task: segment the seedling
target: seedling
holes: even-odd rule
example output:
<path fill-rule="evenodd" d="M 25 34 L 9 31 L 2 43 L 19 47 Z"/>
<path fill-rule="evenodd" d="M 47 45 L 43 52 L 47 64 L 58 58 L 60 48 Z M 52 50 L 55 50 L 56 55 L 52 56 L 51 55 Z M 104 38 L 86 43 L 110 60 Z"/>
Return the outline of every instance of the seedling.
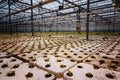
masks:
<path fill-rule="evenodd" d="M 24 76 L 27 78 L 32 78 L 33 77 L 33 73 L 29 72 Z"/>
<path fill-rule="evenodd" d="M 71 58 L 71 56 L 67 56 L 67 58 Z"/>
<path fill-rule="evenodd" d="M 113 79 L 115 77 L 110 73 L 106 73 L 106 77 Z"/>
<path fill-rule="evenodd" d="M 46 55 L 42 56 L 45 58 L 48 56 Z"/>
<path fill-rule="evenodd" d="M 84 53 L 84 55 L 89 55 L 86 53 Z"/>
<path fill-rule="evenodd" d="M 66 53 L 64 53 L 64 55 L 69 55 Z"/>
<path fill-rule="evenodd" d="M 91 60 L 85 60 L 85 62 L 91 62 Z"/>
<path fill-rule="evenodd" d="M 82 50 L 80 50 L 80 52 L 85 52 Z"/>
<path fill-rule="evenodd" d="M 84 58 L 82 56 L 78 56 L 78 58 Z"/>
<path fill-rule="evenodd" d="M 29 68 L 34 68 L 34 65 L 33 64 L 29 64 Z"/>
<path fill-rule="evenodd" d="M 44 75 L 46 76 L 44 77 L 48 78 L 52 76 L 52 74 L 48 73 Z"/>
<path fill-rule="evenodd" d="M 93 64 L 94 69 L 99 69 L 99 66 L 98 66 L 94 64 L 94 66 Z"/>
<path fill-rule="evenodd" d="M 94 77 L 93 76 L 93 74 L 89 72 L 85 74 L 87 75 L 86 76 L 90 78 Z"/>
<path fill-rule="evenodd" d="M 76 53 L 74 53 L 74 55 L 79 55 Z"/>
<path fill-rule="evenodd" d="M 116 60 L 110 62 L 117 65 L 119 65 L 119 61 L 114 61 Z"/>
<path fill-rule="evenodd" d="M 12 62 L 16 61 L 16 59 L 11 59 L 11 63 Z"/>
<path fill-rule="evenodd" d="M 70 71 L 69 70 L 66 74 L 66 75 L 71 77 L 72 75 L 73 77 L 73 73 Z"/>
<path fill-rule="evenodd" d="M 19 66 L 19 64 L 15 64 L 12 68 L 18 68 Z"/>
<path fill-rule="evenodd" d="M 0 63 L 4 62 L 2 61 L 4 60 L 0 60 Z"/>
<path fill-rule="evenodd" d="M 119 54 L 118 56 L 117 54 L 116 58 L 120 58 Z"/>
<path fill-rule="evenodd" d="M 46 64 L 45 67 L 47 67 L 47 68 L 51 66 L 50 64 Z"/>
<path fill-rule="evenodd" d="M 49 62 L 50 58 L 48 58 L 44 60 L 45 62 Z"/>
<path fill-rule="evenodd" d="M 25 55 L 27 54 L 22 54 L 23 57 L 27 56 Z"/>
<path fill-rule="evenodd" d="M 61 50 L 61 52 L 64 52 L 64 50 Z"/>
<path fill-rule="evenodd" d="M 3 68 L 9 67 L 8 66 L 8 64 L 4 64 L 0 67 Z"/>
<path fill-rule="evenodd" d="M 12 76 L 15 76 L 15 71 L 12 71 L 8 72 L 6 76 L 10 76 L 8 77 Z"/>
<path fill-rule="evenodd" d="M 32 58 L 31 61 L 36 61 L 36 58 Z"/>
<path fill-rule="evenodd" d="M 70 59 L 71 62 L 75 62 L 75 60 L 74 59 Z"/>
<path fill-rule="evenodd" d="M 97 58 L 95 56 L 91 56 L 91 58 Z"/>
<path fill-rule="evenodd" d="M 101 64 L 105 63 L 105 60 L 99 60 L 100 65 Z"/>
<path fill-rule="evenodd" d="M 58 59 L 57 62 L 61 62 L 65 60 Z"/>
<path fill-rule="evenodd" d="M 61 68 L 65 68 L 67 66 L 62 64 L 60 66 Z"/>
<path fill-rule="evenodd" d="M 108 67 L 110 67 L 112 69 L 116 69 L 118 67 L 116 65 L 111 63 L 111 64 L 108 65 Z"/>
<path fill-rule="evenodd" d="M 108 59 L 108 57 L 106 56 L 104 56 L 101 58 Z"/>

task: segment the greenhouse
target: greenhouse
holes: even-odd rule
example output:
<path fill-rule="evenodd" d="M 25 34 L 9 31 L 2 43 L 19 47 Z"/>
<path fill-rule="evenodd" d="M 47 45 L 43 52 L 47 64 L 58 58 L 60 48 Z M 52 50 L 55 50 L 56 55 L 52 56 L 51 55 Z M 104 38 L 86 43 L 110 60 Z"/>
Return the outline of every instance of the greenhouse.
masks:
<path fill-rule="evenodd" d="M 0 0 L 0 80 L 120 80 L 120 0 Z"/>

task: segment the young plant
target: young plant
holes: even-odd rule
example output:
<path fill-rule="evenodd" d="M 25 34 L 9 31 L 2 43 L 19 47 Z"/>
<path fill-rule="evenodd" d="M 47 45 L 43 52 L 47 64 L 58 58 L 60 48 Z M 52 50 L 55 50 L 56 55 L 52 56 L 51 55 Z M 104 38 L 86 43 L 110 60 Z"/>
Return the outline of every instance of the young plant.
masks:
<path fill-rule="evenodd" d="M 101 58 L 108 59 L 108 57 L 106 56 L 104 56 Z"/>
<path fill-rule="evenodd" d="M 19 66 L 19 64 L 15 64 L 12 68 L 18 68 Z"/>
<path fill-rule="evenodd" d="M 67 56 L 67 58 L 71 58 L 71 56 Z"/>
<path fill-rule="evenodd" d="M 46 76 L 44 77 L 48 78 L 52 76 L 52 74 L 48 73 L 44 75 Z"/>
<path fill-rule="evenodd" d="M 89 72 L 85 74 L 87 75 L 86 76 L 90 78 L 94 77 L 93 76 L 93 74 Z"/>
<path fill-rule="evenodd" d="M 60 66 L 61 68 L 65 68 L 67 66 L 62 64 Z"/>
<path fill-rule="evenodd" d="M 72 75 L 73 77 L 73 73 L 70 71 L 69 70 L 66 74 L 66 75 L 71 77 Z"/>
<path fill-rule="evenodd" d="M 12 62 L 16 61 L 16 59 L 11 59 L 11 63 Z"/>
<path fill-rule="evenodd" d="M 82 50 L 80 50 L 80 52 L 85 52 Z"/>
<path fill-rule="evenodd" d="M 106 77 L 113 79 L 115 77 L 110 73 L 106 73 Z"/>
<path fill-rule="evenodd" d="M 27 54 L 22 54 L 23 57 L 27 56 L 25 55 Z"/>
<path fill-rule="evenodd" d="M 115 60 L 114 60 L 110 62 L 114 64 L 116 65 L 119 65 L 120 62 Z"/>
<path fill-rule="evenodd" d="M 49 62 L 50 58 L 46 58 L 48 59 L 44 59 L 45 62 Z"/>
<path fill-rule="evenodd" d="M 4 62 L 2 61 L 4 60 L 0 60 L 0 63 Z"/>
<path fill-rule="evenodd" d="M 46 58 L 47 56 L 48 55 L 44 55 L 43 58 Z"/>
<path fill-rule="evenodd" d="M 116 69 L 118 67 L 114 64 L 112 63 L 107 66 L 112 69 Z"/>
<path fill-rule="evenodd" d="M 99 66 L 98 66 L 94 64 L 94 66 L 93 64 L 94 69 L 99 69 Z"/>
<path fill-rule="evenodd" d="M 85 60 L 85 62 L 91 62 L 91 60 Z"/>
<path fill-rule="evenodd" d="M 33 64 L 29 64 L 29 68 L 34 68 L 34 65 Z"/>
<path fill-rule="evenodd" d="M 61 50 L 61 52 L 64 52 L 64 50 Z"/>
<path fill-rule="evenodd" d="M 33 77 L 33 73 L 29 72 L 24 76 L 27 78 L 32 78 Z"/>
<path fill-rule="evenodd" d="M 47 68 L 51 66 L 50 64 L 46 64 L 45 67 L 47 67 Z"/>
<path fill-rule="evenodd" d="M 66 53 L 64 53 L 64 55 L 69 55 Z"/>
<path fill-rule="evenodd" d="M 9 71 L 6 76 L 12 77 L 10 76 L 15 76 L 15 71 Z"/>
<path fill-rule="evenodd" d="M 101 64 L 105 63 L 105 60 L 99 60 L 100 65 Z"/>
<path fill-rule="evenodd" d="M 36 58 L 35 57 L 30 60 L 32 61 L 36 61 Z"/>
<path fill-rule="evenodd" d="M 78 58 L 84 58 L 82 56 L 78 56 Z"/>
<path fill-rule="evenodd" d="M 94 56 L 92 56 L 90 57 L 95 59 L 97 57 Z"/>
<path fill-rule="evenodd" d="M 75 60 L 74 59 L 70 59 L 71 62 L 75 62 Z"/>
<path fill-rule="evenodd" d="M 96 53 L 96 55 L 99 55 L 99 53 Z"/>
<path fill-rule="evenodd" d="M 84 55 L 89 55 L 86 53 L 84 53 Z"/>
<path fill-rule="evenodd" d="M 55 55 L 55 57 L 59 57 L 59 55 Z"/>
<path fill-rule="evenodd" d="M 120 59 L 120 55 L 117 55 L 116 58 Z"/>
<path fill-rule="evenodd" d="M 79 55 L 76 53 L 74 53 L 74 55 Z"/>
<path fill-rule="evenodd" d="M 4 64 L 0 67 L 3 68 L 9 67 L 8 66 L 8 64 Z"/>
<path fill-rule="evenodd" d="M 60 62 L 64 61 L 65 60 L 58 59 L 55 61 Z"/>

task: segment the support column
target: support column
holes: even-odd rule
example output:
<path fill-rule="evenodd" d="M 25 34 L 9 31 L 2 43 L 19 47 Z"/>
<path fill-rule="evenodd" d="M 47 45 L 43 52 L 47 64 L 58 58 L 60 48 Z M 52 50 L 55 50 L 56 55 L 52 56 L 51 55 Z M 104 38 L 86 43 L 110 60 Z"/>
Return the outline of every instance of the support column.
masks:
<path fill-rule="evenodd" d="M 90 17 L 89 10 L 89 6 L 90 0 L 87 0 L 87 13 L 86 26 L 86 40 L 89 40 L 89 15 Z"/>
<path fill-rule="evenodd" d="M 38 23 L 39 29 L 39 33 L 40 31 L 40 27 L 42 27 L 42 23 Z M 38 7 L 38 11 L 40 15 L 41 9 L 41 7 Z"/>
<path fill-rule="evenodd" d="M 81 31 L 81 26 L 80 17 L 80 13 L 81 11 L 79 7 L 78 6 L 77 16 L 76 29 L 76 30 L 79 34 Z"/>
<path fill-rule="evenodd" d="M 59 26 L 58 21 L 58 11 L 56 13 L 57 19 L 56 28 L 57 30 L 56 34 L 58 34 L 58 24 Z"/>
<path fill-rule="evenodd" d="M 12 34 L 12 28 L 11 21 L 11 17 L 10 12 L 11 14 L 10 5 L 10 0 L 8 0 L 8 4 L 9 14 L 9 24 L 10 30 L 9 31 L 11 36 Z"/>
<path fill-rule="evenodd" d="M 15 23 L 16 27 L 16 34 L 18 34 L 18 24 L 16 19 L 16 25 Z"/>
<path fill-rule="evenodd" d="M 114 7 L 114 14 L 113 25 L 113 34 L 115 31 L 115 5 Z"/>
<path fill-rule="evenodd" d="M 34 36 L 34 32 L 33 21 L 33 8 L 31 8 L 31 28 L 32 36 Z M 33 0 L 31 0 L 31 6 L 33 6 Z"/>
<path fill-rule="evenodd" d="M 97 33 L 97 16 L 95 14 L 95 33 Z"/>

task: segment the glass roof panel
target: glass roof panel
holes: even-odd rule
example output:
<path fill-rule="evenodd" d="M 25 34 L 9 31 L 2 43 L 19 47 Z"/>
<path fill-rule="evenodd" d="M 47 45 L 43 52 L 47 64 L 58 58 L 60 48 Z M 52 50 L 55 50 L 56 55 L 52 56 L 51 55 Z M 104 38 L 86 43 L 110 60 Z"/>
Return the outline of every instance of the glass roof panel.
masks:
<path fill-rule="evenodd" d="M 52 2 L 54 3 L 50 3 L 43 6 L 42 7 L 53 10 L 58 9 L 58 6 L 61 5 L 57 2 Z"/>

